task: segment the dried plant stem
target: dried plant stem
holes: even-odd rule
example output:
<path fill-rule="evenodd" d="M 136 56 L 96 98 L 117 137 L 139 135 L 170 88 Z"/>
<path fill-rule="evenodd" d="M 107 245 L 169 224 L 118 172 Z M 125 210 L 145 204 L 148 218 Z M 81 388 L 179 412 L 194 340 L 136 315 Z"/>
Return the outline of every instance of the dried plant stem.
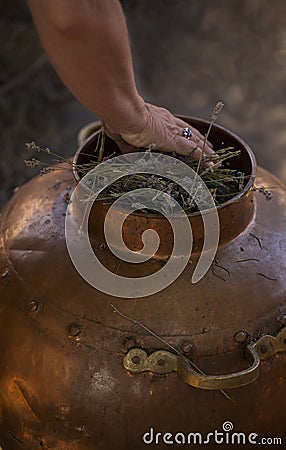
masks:
<path fill-rule="evenodd" d="M 105 131 L 105 127 L 106 126 L 102 125 L 101 130 L 101 137 L 99 141 L 98 139 L 98 143 L 100 140 L 100 147 L 98 151 L 98 163 L 100 163 L 102 162 L 105 146 L 105 135 L 106 135 Z"/>
<path fill-rule="evenodd" d="M 219 101 L 215 106 L 212 113 L 211 118 L 211 120 L 206 134 L 204 138 L 203 148 L 200 156 L 199 161 L 198 167 L 200 166 L 204 155 L 204 151 L 206 144 L 207 140 L 208 140 L 211 129 L 213 125 L 217 119 L 218 113 L 220 112 L 224 105 L 222 101 Z"/>
<path fill-rule="evenodd" d="M 86 186 L 89 190 L 86 201 L 91 202 L 98 200 L 112 204 L 114 200 L 127 192 L 131 192 L 130 200 L 132 201 L 132 190 L 145 191 L 141 188 L 151 188 L 167 194 L 164 198 L 164 208 L 171 213 L 176 200 L 188 214 L 198 211 L 198 204 L 209 204 L 206 197 L 200 187 L 202 179 L 214 200 L 213 206 L 219 205 L 232 198 L 244 188 L 248 178 L 244 173 L 227 168 L 225 161 L 240 154 L 240 150 L 234 151 L 233 147 L 222 148 L 211 154 L 205 154 L 204 150 L 211 128 L 217 117 L 218 113 L 223 106 L 223 102 L 218 102 L 212 113 L 211 121 L 206 134 L 202 151 L 199 159 L 195 160 L 192 154 L 185 156 L 173 154 L 173 158 L 178 158 L 190 167 L 195 173 L 189 194 L 178 184 L 171 181 L 166 177 L 144 173 L 135 173 L 131 176 L 124 176 L 119 178 L 111 185 L 107 187 L 96 197 L 93 193 L 93 186 L 109 174 L 105 171 L 113 170 L 115 174 L 122 171 L 122 167 L 115 164 L 106 166 L 101 164 L 101 169 L 96 178 L 92 170 L 106 159 L 112 158 L 115 154 L 104 156 L 106 140 L 106 131 L 103 125 L 96 141 L 94 152 L 89 155 L 90 159 L 87 163 L 73 165 L 72 161 L 53 152 L 49 148 L 43 149 L 34 143 L 26 144 L 27 149 L 39 152 L 44 152 L 56 159 L 54 164 L 42 163 L 34 158 L 24 161 L 28 167 L 46 166 L 41 171 L 41 175 L 51 171 L 61 169 L 62 165 L 57 167 L 56 163 L 67 162 L 69 169 L 66 166 L 65 170 L 76 169 L 81 177 L 88 175 L 85 180 Z M 152 159 L 157 156 L 149 145 L 148 149 L 139 149 L 139 151 L 144 152 L 146 157 L 146 164 L 152 164 Z M 180 171 L 175 164 L 171 172 L 180 179 Z M 270 193 L 264 188 L 256 188 L 262 192 L 268 200 Z M 157 210 L 157 203 L 162 201 L 155 196 L 152 200 L 154 204 L 154 210 Z M 141 202 L 134 201 L 138 204 L 144 205 L 144 192 L 140 192 Z"/>
<path fill-rule="evenodd" d="M 196 178 L 199 173 L 205 153 L 204 152 L 207 141 L 212 127 L 217 118 L 218 114 L 223 107 L 224 106 L 223 102 L 219 101 L 214 108 L 211 116 L 211 120 L 206 134 L 204 138 L 203 146 L 198 162 L 198 164 L 195 178 L 194 183 L 196 183 Z M 194 198 L 196 198 L 198 187 L 194 195 Z"/>

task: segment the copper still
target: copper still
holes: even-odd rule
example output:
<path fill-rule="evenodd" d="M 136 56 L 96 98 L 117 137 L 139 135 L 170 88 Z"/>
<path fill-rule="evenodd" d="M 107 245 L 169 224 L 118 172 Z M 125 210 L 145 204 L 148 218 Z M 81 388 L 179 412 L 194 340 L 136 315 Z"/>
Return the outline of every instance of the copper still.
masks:
<path fill-rule="evenodd" d="M 145 298 L 125 299 L 110 297 L 87 284 L 77 272 L 68 255 L 65 238 L 65 218 L 68 200 L 80 176 L 63 170 L 36 177 L 19 189 L 1 214 L 0 291 L 1 304 L 0 443 L 4 450 L 30 449 L 87 450 L 140 450 L 149 447 L 162 449 L 175 433 L 181 433 L 172 446 L 182 448 L 182 433 L 200 433 L 203 437 L 215 430 L 258 434 L 257 443 L 262 436 L 278 436 L 286 443 L 284 411 L 286 404 L 286 279 L 286 190 L 284 185 L 270 173 L 258 167 L 250 147 L 237 136 L 222 127 L 214 125 L 209 139 L 217 149 L 223 143 L 242 151 L 230 164 L 250 176 L 243 191 L 231 200 L 218 207 L 220 223 L 220 243 L 216 258 L 207 274 L 195 285 L 190 280 L 201 248 L 203 232 L 200 215 L 196 213 L 189 215 L 194 235 L 194 244 L 191 262 L 175 282 L 157 294 Z M 120 264 L 120 275 L 142 275 L 160 269 L 170 251 L 170 231 L 166 219 L 155 215 L 146 216 L 134 213 L 127 218 L 124 229 L 126 243 L 131 249 L 139 245 L 141 235 L 146 228 L 157 229 L 161 242 L 157 257 L 140 265 Z M 104 264 L 114 270 L 117 260 L 105 245 L 102 226 L 107 207 L 97 202 L 93 208 L 90 220 L 90 238 L 93 248 Z M 83 163 L 93 150 L 97 135 L 96 131 L 80 146 L 74 161 Z M 206 121 L 183 117 L 204 134 L 208 126 Z M 273 200 L 266 201 L 265 196 L 252 188 L 255 180 L 255 186 L 273 189 Z M 111 154 L 116 147 L 110 139 L 106 141 Z"/>

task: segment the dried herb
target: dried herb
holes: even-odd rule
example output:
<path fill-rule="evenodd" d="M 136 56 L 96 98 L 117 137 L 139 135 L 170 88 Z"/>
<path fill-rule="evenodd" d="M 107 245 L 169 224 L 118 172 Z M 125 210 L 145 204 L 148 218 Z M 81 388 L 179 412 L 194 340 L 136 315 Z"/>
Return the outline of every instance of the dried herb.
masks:
<path fill-rule="evenodd" d="M 229 147 L 222 148 L 211 154 L 206 154 L 204 150 L 211 128 L 223 106 L 223 102 L 218 102 L 213 110 L 209 127 L 205 136 L 204 145 L 199 159 L 194 159 L 193 154 L 196 148 L 188 155 L 184 156 L 173 153 L 172 157 L 178 159 L 191 167 L 196 174 L 195 179 L 192 181 L 196 187 L 195 195 L 190 197 L 186 190 L 166 177 L 137 172 L 131 175 L 122 177 L 101 192 L 97 199 L 111 204 L 118 198 L 128 192 L 138 190 L 132 206 L 137 209 L 144 209 L 144 188 L 152 188 L 167 195 L 154 196 L 153 203 L 156 211 L 156 202 L 161 202 L 161 208 L 163 199 L 166 212 L 171 212 L 176 200 L 187 213 L 196 212 L 198 208 L 194 198 L 202 204 L 205 199 L 199 197 L 204 195 L 204 190 L 199 190 L 200 179 L 204 182 L 211 194 L 217 206 L 231 199 L 244 189 L 249 177 L 240 171 L 228 168 L 228 160 L 240 154 L 240 150 Z M 81 177 L 87 175 L 101 162 L 114 156 L 105 156 L 105 130 L 103 126 L 95 144 L 94 154 L 90 156 L 90 162 L 74 165 L 71 161 L 58 155 L 47 148 L 43 149 L 33 142 L 25 145 L 29 150 L 48 153 L 53 159 L 52 164 L 42 163 L 37 159 L 24 160 L 28 167 L 46 166 L 41 170 L 41 174 L 49 173 L 50 171 L 67 169 L 71 170 L 75 169 Z M 156 153 L 151 146 L 147 149 L 137 149 L 146 154 L 146 162 L 155 157 Z M 100 178 L 104 180 L 106 171 L 111 169 L 103 164 Z M 87 196 L 87 201 L 94 201 L 95 197 L 92 193 Z M 91 188 L 95 181 L 91 176 L 87 183 Z M 112 170 L 120 170 L 120 167 L 113 166 Z M 141 187 L 140 194 L 138 197 L 138 191 Z"/>

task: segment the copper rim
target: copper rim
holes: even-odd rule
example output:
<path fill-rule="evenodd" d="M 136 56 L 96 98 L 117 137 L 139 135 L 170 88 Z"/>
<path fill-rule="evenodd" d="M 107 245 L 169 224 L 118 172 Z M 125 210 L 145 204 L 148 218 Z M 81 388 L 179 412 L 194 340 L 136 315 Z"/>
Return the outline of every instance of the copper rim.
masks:
<path fill-rule="evenodd" d="M 212 143 L 212 137 L 225 137 L 227 141 L 232 141 L 236 143 L 236 147 L 242 150 L 243 154 L 242 156 L 247 164 L 247 160 L 248 158 L 249 169 L 247 175 L 249 179 L 242 191 L 227 201 L 215 207 L 218 211 L 226 207 L 234 202 L 237 202 L 243 198 L 249 191 L 253 185 L 256 175 L 257 165 L 255 155 L 248 144 L 236 134 L 220 125 L 214 124 L 213 123 L 210 135 L 210 140 Z M 100 131 L 100 125 L 98 125 L 98 129 L 88 137 L 85 141 L 77 150 L 73 159 L 73 173 L 76 184 L 79 182 L 81 178 L 76 169 L 78 160 L 81 155 L 85 153 L 88 154 L 88 148 L 97 138 Z M 198 129 L 203 133 L 208 129 L 210 122 L 199 118 L 181 115 L 175 115 L 178 117 Z M 193 217 L 201 214 L 198 210 L 197 212 L 189 213 L 188 216 Z M 140 216 L 147 214 L 137 211 L 131 214 Z M 148 213 L 148 216 L 153 217 L 158 217 L 158 214 L 154 213 Z M 204 210 L 204 214 L 207 214 L 208 210 Z M 117 147 L 113 140 L 112 143 Z M 210 213 L 212 209 L 209 209 Z"/>

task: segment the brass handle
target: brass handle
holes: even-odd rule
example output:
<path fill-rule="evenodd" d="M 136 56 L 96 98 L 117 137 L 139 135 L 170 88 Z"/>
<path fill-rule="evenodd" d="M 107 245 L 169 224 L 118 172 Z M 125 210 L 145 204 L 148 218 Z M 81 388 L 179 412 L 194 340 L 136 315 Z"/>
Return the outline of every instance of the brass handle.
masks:
<path fill-rule="evenodd" d="M 253 382 L 258 378 L 260 361 L 259 357 L 255 349 L 251 344 L 246 348 L 253 360 L 250 367 L 241 371 L 224 375 L 207 375 L 195 372 L 190 365 L 189 361 L 181 357 L 178 357 L 177 362 L 177 374 L 188 384 L 198 388 L 212 390 L 220 390 L 241 387 L 249 384 Z"/>
<path fill-rule="evenodd" d="M 148 371 L 155 373 L 164 374 L 175 372 L 188 384 L 194 387 L 211 390 L 219 390 L 240 387 L 251 383 L 257 379 L 259 375 L 259 369 L 260 359 L 252 344 L 247 347 L 247 348 L 253 360 L 252 365 L 248 368 L 242 371 L 225 375 L 208 375 L 200 373 L 193 369 L 189 360 L 180 355 L 177 355 L 164 350 L 159 350 L 152 353 L 148 356 L 144 350 L 140 349 L 132 349 L 123 357 L 123 365 L 129 372 L 136 373 L 141 373 Z"/>
<path fill-rule="evenodd" d="M 260 360 L 264 360 L 277 353 L 286 351 L 286 327 L 280 331 L 276 337 L 269 335 L 262 336 L 257 342 L 249 344 L 246 348 L 248 355 L 253 359 L 250 367 L 241 371 L 224 375 L 206 375 L 195 370 L 188 359 L 179 354 L 174 354 L 165 350 L 159 350 L 154 352 L 149 355 L 142 349 L 136 348 L 131 349 L 123 358 L 123 365 L 129 372 L 136 373 L 141 373 L 148 371 L 155 373 L 164 374 L 175 372 L 188 384 L 194 387 L 209 390 L 221 390 L 241 387 L 249 384 L 255 381 L 259 375 L 259 370 Z"/>

